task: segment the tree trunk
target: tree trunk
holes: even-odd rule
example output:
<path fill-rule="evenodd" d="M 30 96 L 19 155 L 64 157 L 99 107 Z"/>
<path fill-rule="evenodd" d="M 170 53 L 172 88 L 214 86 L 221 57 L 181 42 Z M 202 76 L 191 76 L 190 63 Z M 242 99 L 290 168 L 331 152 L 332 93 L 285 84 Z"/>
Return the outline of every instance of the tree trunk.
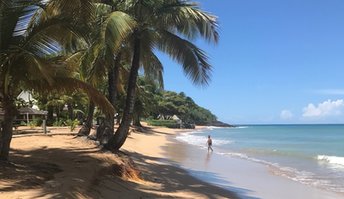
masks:
<path fill-rule="evenodd" d="M 113 106 L 114 108 L 115 106 L 117 95 L 117 91 L 116 87 L 118 83 L 119 77 L 119 72 L 121 55 L 120 52 L 116 57 L 114 64 L 111 63 L 108 74 L 108 99 Z M 113 132 L 114 130 L 114 115 L 113 115 L 105 117 L 107 125 L 108 124 L 111 131 Z"/>
<path fill-rule="evenodd" d="M 142 127 L 141 123 L 140 122 L 140 115 L 141 114 L 137 113 L 133 115 L 133 125 L 138 127 Z"/>
<path fill-rule="evenodd" d="M 74 112 L 72 103 L 67 103 L 68 115 L 68 116 L 70 120 L 74 120 L 74 113 L 72 112 Z"/>
<path fill-rule="evenodd" d="M 13 122 L 17 112 L 17 110 L 15 106 L 14 101 L 7 96 L 6 98 L 5 96 L 2 102 L 4 114 L 4 119 L 1 124 L 0 144 L 0 161 L 8 161 L 9 155 L 10 145 L 12 137 L 13 131 Z"/>
<path fill-rule="evenodd" d="M 47 116 L 47 125 L 51 126 L 52 124 L 53 126 L 54 120 L 54 116 L 53 118 L 54 111 L 54 107 L 50 105 L 48 105 L 47 108 L 48 113 Z"/>
<path fill-rule="evenodd" d="M 130 125 L 130 123 L 132 119 L 132 115 L 134 108 L 135 101 L 136 83 L 138 75 L 138 71 L 140 64 L 140 40 L 138 37 L 135 39 L 134 48 L 134 53 L 132 62 L 132 66 L 130 72 L 128 83 L 126 101 L 122 119 L 119 127 L 116 132 L 109 140 L 105 147 L 106 148 L 110 150 L 117 150 L 121 148 L 121 147 L 124 143 L 127 137 Z"/>
<path fill-rule="evenodd" d="M 92 127 L 93 117 L 94 113 L 95 105 L 91 100 L 89 103 L 88 110 L 88 114 L 85 122 L 82 127 L 79 131 L 77 135 L 80 136 L 88 136 L 90 133 L 90 131 Z"/>
<path fill-rule="evenodd" d="M 117 87 L 116 89 L 119 79 L 119 71 L 120 67 L 121 53 L 118 53 L 115 60 L 114 64 L 111 63 L 108 74 L 108 99 L 111 104 L 115 107 L 116 100 L 117 96 Z M 107 142 L 113 134 L 114 132 L 114 119 L 115 119 L 114 115 L 110 115 L 105 118 L 105 119 L 100 125 L 96 132 L 97 133 L 96 137 L 98 141 L 103 144 L 106 144 Z"/>

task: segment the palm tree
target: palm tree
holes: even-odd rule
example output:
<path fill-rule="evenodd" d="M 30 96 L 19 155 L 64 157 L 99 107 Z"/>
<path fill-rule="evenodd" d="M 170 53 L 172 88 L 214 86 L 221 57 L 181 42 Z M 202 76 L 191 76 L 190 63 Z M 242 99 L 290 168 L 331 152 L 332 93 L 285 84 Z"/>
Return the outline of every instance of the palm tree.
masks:
<path fill-rule="evenodd" d="M 114 110 L 112 105 L 108 102 L 104 96 L 90 85 L 73 77 L 74 68 L 66 64 L 66 55 L 63 54 L 65 47 L 69 46 L 69 50 L 75 48 L 74 41 L 81 36 L 77 34 L 77 30 L 73 29 L 78 19 L 90 17 L 89 12 L 91 4 L 86 1 L 73 0 L 73 2 L 68 1 L 68 7 L 66 0 L 53 0 L 43 4 L 47 1 L 33 0 L 2 0 L 0 3 L 0 100 L 4 115 L 0 130 L 0 160 L 8 160 L 10 144 L 12 136 L 12 123 L 17 111 L 14 100 L 21 89 L 33 89 L 38 92 L 63 91 L 74 91 L 78 89 L 84 90 L 92 100 L 101 107 L 109 114 L 113 114 Z"/>
<path fill-rule="evenodd" d="M 137 83 L 138 84 L 136 92 L 136 98 L 134 107 L 135 107 L 133 114 L 133 120 L 132 124 L 138 127 L 142 127 L 141 123 L 140 122 L 140 118 L 146 116 L 146 117 L 156 110 L 158 104 L 157 97 L 158 92 L 162 89 L 163 89 L 163 85 L 162 85 L 157 81 L 146 76 L 147 77 L 139 77 Z"/>
<path fill-rule="evenodd" d="M 207 85 L 210 78 L 211 66 L 208 62 L 207 54 L 189 41 L 194 39 L 200 36 L 210 42 L 217 43 L 218 39 L 217 26 L 216 17 L 199 9 L 197 4 L 189 1 L 177 0 L 159 0 L 155 1 L 147 0 L 130 0 L 122 3 L 117 7 L 135 18 L 138 24 L 130 38 L 133 54 L 131 67 L 127 90 L 126 102 L 121 123 L 114 136 L 109 141 L 105 147 L 111 150 L 117 150 L 123 145 L 126 140 L 134 108 L 136 83 L 141 62 L 141 58 L 148 54 L 152 57 L 157 57 L 153 54 L 155 49 L 159 50 L 167 54 L 174 60 L 181 64 L 187 77 L 191 78 L 192 82 L 197 85 Z"/>
<path fill-rule="evenodd" d="M 90 32 L 89 39 L 89 49 L 87 50 L 82 58 L 82 75 L 87 82 L 92 82 L 93 85 L 98 85 L 106 79 L 107 81 L 107 95 L 108 99 L 113 106 L 115 106 L 117 92 L 116 88 L 119 83 L 119 80 L 122 56 L 122 44 L 127 35 L 129 35 L 132 29 L 136 24 L 134 20 L 128 15 L 120 11 L 114 10 L 114 2 L 110 1 L 104 1 L 101 3 L 96 3 L 95 8 L 96 18 L 92 23 L 95 28 Z M 89 114 L 85 124 L 78 134 L 82 135 L 88 135 L 90 131 L 92 118 Z M 106 128 L 113 132 L 113 127 L 114 115 L 108 115 L 107 118 Z M 88 112 L 93 115 L 94 106 L 90 103 Z M 107 76 L 107 78 L 103 77 Z"/>

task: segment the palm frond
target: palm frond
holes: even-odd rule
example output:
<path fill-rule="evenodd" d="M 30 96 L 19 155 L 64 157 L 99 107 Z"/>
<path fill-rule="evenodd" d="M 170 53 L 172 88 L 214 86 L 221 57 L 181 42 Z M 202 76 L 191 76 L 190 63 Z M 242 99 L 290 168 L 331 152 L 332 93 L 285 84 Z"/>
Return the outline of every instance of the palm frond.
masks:
<path fill-rule="evenodd" d="M 112 115 L 114 114 L 114 108 L 111 104 L 106 98 L 105 96 L 92 86 L 89 84 L 77 79 L 66 77 L 58 77 L 53 80 L 55 80 L 55 84 L 51 85 L 44 84 L 44 82 L 38 80 L 34 81 L 27 82 L 27 86 L 34 89 L 39 92 L 43 93 L 55 91 L 60 92 L 67 93 L 71 93 L 77 91 L 82 90 L 87 94 L 91 101 L 92 101 L 101 108 L 103 112 L 107 114 Z"/>
<path fill-rule="evenodd" d="M 143 66 L 145 77 L 149 80 L 155 82 L 157 82 L 159 87 L 162 88 L 164 87 L 163 78 L 163 66 L 162 64 L 156 55 L 151 51 L 146 51 L 142 53 L 141 61 L 141 65 Z"/>
<path fill-rule="evenodd" d="M 54 44 L 59 43 L 61 47 L 67 43 L 69 43 L 73 42 L 73 39 L 78 40 L 76 39 L 82 38 L 81 32 L 71 25 L 71 20 L 63 17 L 55 17 L 57 18 L 52 18 L 49 20 L 42 22 L 39 23 L 31 27 L 27 31 L 27 36 L 25 39 L 24 48 L 31 45 L 35 43 L 43 37 L 43 38 L 47 38 L 48 37 L 56 41 Z"/>
<path fill-rule="evenodd" d="M 26 78 L 35 79 L 44 79 L 48 84 L 52 85 L 54 82 L 53 77 L 52 77 L 54 72 L 55 71 L 51 70 L 50 63 L 49 63 L 44 59 L 37 56 L 29 51 L 23 50 L 21 54 L 17 56 L 17 59 L 23 62 L 23 63 L 22 67 L 26 67 L 25 68 L 19 69 L 19 71 L 13 71 L 13 73 L 18 73 L 16 72 L 23 71 L 19 74 L 21 74 L 27 77 Z M 25 79 L 25 77 L 20 78 Z"/>
<path fill-rule="evenodd" d="M 46 5 L 46 12 L 51 16 L 61 15 L 62 14 L 67 17 L 72 19 L 75 23 L 82 23 L 86 24 L 94 20 L 95 16 L 95 12 L 94 1 L 92 0 L 50 0 Z"/>
<path fill-rule="evenodd" d="M 72 71 L 72 75 L 70 76 L 77 78 L 77 79 L 85 81 L 81 75 L 80 74 L 81 57 L 82 57 L 85 51 L 83 50 L 73 53 L 73 54 L 68 56 L 65 60 L 65 62 L 68 68 Z"/>
<path fill-rule="evenodd" d="M 135 20 L 129 15 L 123 12 L 117 11 L 110 13 L 103 25 L 102 29 L 102 33 L 104 40 L 104 41 L 109 49 L 111 49 L 113 54 L 115 54 L 126 37 L 132 32 L 136 25 L 137 24 Z"/>
<path fill-rule="evenodd" d="M 219 35 L 217 31 L 218 27 L 217 21 L 217 17 L 209 13 L 203 11 L 199 9 L 197 3 L 192 3 L 184 1 L 166 1 L 166 3 L 161 6 L 161 8 L 157 9 L 155 19 L 158 24 L 167 28 L 171 30 L 177 30 L 181 34 L 185 36 L 190 39 L 195 39 L 198 35 L 210 42 L 218 43 Z"/>
<path fill-rule="evenodd" d="M 163 30 L 159 31 L 160 39 L 158 39 L 156 44 L 158 49 L 164 52 L 168 55 L 173 59 L 181 64 L 185 73 L 187 77 L 191 78 L 192 82 L 197 85 L 206 85 L 209 83 L 211 71 L 211 66 L 208 62 L 208 58 L 206 53 L 190 42 L 178 36 L 167 31 Z"/>
<path fill-rule="evenodd" d="M 99 77 L 104 77 L 106 73 L 106 67 L 102 59 L 102 55 L 105 54 L 103 45 L 100 41 L 96 41 L 86 50 L 84 54 L 81 58 L 81 74 L 82 78 L 86 81 L 91 83 L 92 85 L 96 85 L 100 81 L 103 79 Z"/>
<path fill-rule="evenodd" d="M 96 3 L 94 4 L 96 16 L 98 17 L 102 17 L 107 15 L 108 14 L 112 12 L 112 10 L 111 6 L 103 3 Z"/>
<path fill-rule="evenodd" d="M 7 48 L 11 45 L 13 45 L 15 38 L 18 42 L 18 39 L 15 34 L 17 25 L 20 20 L 20 17 L 25 18 L 26 14 L 27 16 L 27 11 L 24 9 L 29 5 L 31 5 L 27 2 L 20 3 L 17 1 L 2 0 L 0 6 L 0 50 L 2 51 Z"/>

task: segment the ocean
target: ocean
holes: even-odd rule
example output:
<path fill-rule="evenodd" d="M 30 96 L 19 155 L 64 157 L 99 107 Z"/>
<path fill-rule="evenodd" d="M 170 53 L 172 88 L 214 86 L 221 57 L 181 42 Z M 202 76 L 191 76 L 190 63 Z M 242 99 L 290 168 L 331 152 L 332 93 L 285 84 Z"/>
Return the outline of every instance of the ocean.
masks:
<path fill-rule="evenodd" d="M 177 136 L 176 139 L 191 145 L 195 145 L 203 149 L 207 148 L 206 144 L 207 136 L 211 135 L 213 142 L 214 153 L 222 156 L 226 156 L 243 159 L 264 165 L 269 167 L 269 171 L 275 175 L 282 176 L 297 182 L 325 190 L 342 194 L 344 193 L 344 125 L 246 125 L 233 128 L 221 128 L 211 127 L 190 133 L 183 133 Z"/>

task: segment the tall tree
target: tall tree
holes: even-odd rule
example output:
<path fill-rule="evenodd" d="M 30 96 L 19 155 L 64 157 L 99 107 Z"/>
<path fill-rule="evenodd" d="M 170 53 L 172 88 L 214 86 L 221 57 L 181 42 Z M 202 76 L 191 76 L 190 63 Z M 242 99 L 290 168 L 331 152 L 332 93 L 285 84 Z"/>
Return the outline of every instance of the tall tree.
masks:
<path fill-rule="evenodd" d="M 112 150 L 117 150 L 123 145 L 126 140 L 134 108 L 136 83 L 139 69 L 141 65 L 141 59 L 145 54 L 154 55 L 154 50 L 157 49 L 167 54 L 174 60 L 181 64 L 186 75 L 197 85 L 206 85 L 210 78 L 211 66 L 205 53 L 190 41 L 200 36 L 210 42 L 216 43 L 218 40 L 217 26 L 216 17 L 199 9 L 197 4 L 189 1 L 175 0 L 159 0 L 155 1 L 147 0 L 127 0 L 117 7 L 135 18 L 138 24 L 131 36 L 131 43 L 133 54 L 127 90 L 126 102 L 121 123 L 114 136 L 109 141 L 105 148 Z"/>
<path fill-rule="evenodd" d="M 132 29 L 136 24 L 135 20 L 125 13 L 115 10 L 115 1 L 103 1 L 100 3 L 95 4 L 95 10 L 96 18 L 92 23 L 94 28 L 89 35 L 90 40 L 89 42 L 89 49 L 87 50 L 82 58 L 82 74 L 87 82 L 92 82 L 93 85 L 98 85 L 105 80 L 107 81 L 107 96 L 112 105 L 115 106 L 116 97 L 117 95 L 116 88 L 119 81 L 119 76 L 121 65 L 122 56 L 121 49 L 123 48 L 121 45 L 124 41 L 127 35 L 129 35 Z M 103 130 L 108 129 L 113 133 L 113 127 L 114 115 L 109 115 L 106 119 L 104 128 L 99 128 L 96 133 L 103 134 Z M 89 133 L 91 124 L 86 122 L 85 124 L 79 133 L 87 135 Z M 93 120 L 88 120 L 86 121 L 90 122 Z M 92 114 L 92 111 L 88 112 Z M 98 137 L 102 137 L 100 134 Z"/>
<path fill-rule="evenodd" d="M 86 0 L 82 1 L 75 0 L 71 1 L 59 0 L 44 1 L 34 0 L 2 0 L 0 3 L 0 98 L 1 106 L 4 112 L 4 118 L 1 122 L 0 135 L 0 160 L 8 160 L 10 145 L 12 134 L 13 120 L 17 112 L 14 100 L 21 89 L 34 89 L 40 92 L 48 92 L 56 90 L 69 91 L 73 91 L 79 89 L 83 89 L 95 103 L 99 105 L 109 114 L 113 114 L 114 111 L 112 106 L 101 93 L 88 84 L 76 79 L 72 75 L 74 69 L 66 64 L 66 56 L 62 54 L 64 47 L 74 48 L 75 46 L 73 41 L 80 36 L 75 33 L 79 32 L 73 28 L 78 19 L 89 17 L 88 16 L 91 4 Z"/>

